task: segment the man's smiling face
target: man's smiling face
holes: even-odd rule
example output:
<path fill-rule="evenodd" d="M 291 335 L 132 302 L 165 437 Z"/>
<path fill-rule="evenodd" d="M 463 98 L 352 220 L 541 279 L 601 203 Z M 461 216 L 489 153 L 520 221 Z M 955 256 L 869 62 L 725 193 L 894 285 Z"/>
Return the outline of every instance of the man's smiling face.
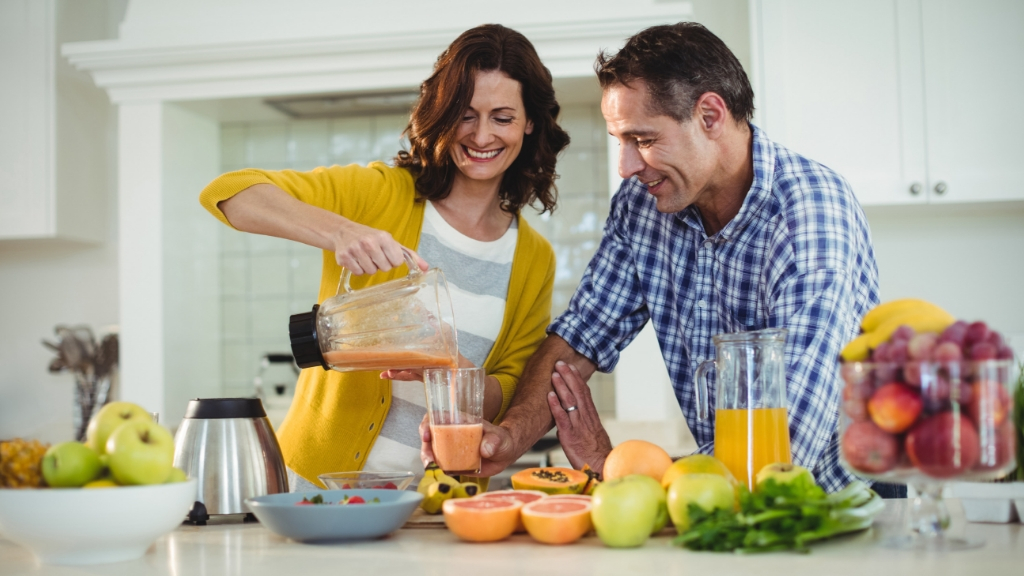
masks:
<path fill-rule="evenodd" d="M 601 107 L 609 133 L 619 141 L 618 172 L 625 179 L 636 176 L 656 199 L 658 212 L 675 213 L 703 200 L 715 168 L 717 152 L 713 143 L 708 137 L 701 116 L 697 115 L 681 123 L 671 117 L 653 112 L 646 84 L 638 80 L 628 87 L 617 83 L 604 88 Z"/>

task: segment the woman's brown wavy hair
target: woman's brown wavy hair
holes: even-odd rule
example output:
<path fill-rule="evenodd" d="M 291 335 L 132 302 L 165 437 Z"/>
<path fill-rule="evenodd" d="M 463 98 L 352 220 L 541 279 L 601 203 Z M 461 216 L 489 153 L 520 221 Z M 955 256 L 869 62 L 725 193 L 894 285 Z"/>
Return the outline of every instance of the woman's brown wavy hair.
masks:
<path fill-rule="evenodd" d="M 560 108 L 556 100 L 550 72 L 541 62 L 533 46 L 522 34 L 500 25 L 490 24 L 470 29 L 462 34 L 439 56 L 431 76 L 421 84 L 419 98 L 412 111 L 410 122 L 404 133 L 410 140 L 409 151 L 400 151 L 395 159 L 395 166 L 406 168 L 413 174 L 418 195 L 423 199 L 436 200 L 445 198 L 450 192 L 456 169 L 450 155 L 462 117 L 472 100 L 476 73 L 498 70 L 520 83 L 527 118 L 533 122 L 533 132 L 525 136 L 518 156 L 504 174 L 499 192 L 502 210 L 516 214 L 525 205 L 542 204 L 541 213 L 554 210 L 558 192 L 554 184 L 556 155 L 569 144 L 569 135 L 556 123 Z"/>

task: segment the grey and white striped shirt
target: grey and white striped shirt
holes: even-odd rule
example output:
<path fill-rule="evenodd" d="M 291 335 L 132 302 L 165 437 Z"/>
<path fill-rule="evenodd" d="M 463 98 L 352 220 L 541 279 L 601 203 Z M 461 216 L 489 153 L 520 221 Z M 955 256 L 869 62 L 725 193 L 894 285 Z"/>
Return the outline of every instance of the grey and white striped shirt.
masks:
<path fill-rule="evenodd" d="M 500 239 L 489 242 L 482 242 L 463 235 L 445 221 L 431 202 L 427 201 L 418 252 L 432 267 L 443 269 L 451 294 L 460 353 L 477 366 L 482 366 L 499 334 L 503 319 L 518 231 L 516 220 Z M 365 463 L 364 470 L 412 470 L 421 475 L 419 425 L 426 412 L 423 385 L 418 382 L 392 382 L 392 404 L 380 433 Z"/>

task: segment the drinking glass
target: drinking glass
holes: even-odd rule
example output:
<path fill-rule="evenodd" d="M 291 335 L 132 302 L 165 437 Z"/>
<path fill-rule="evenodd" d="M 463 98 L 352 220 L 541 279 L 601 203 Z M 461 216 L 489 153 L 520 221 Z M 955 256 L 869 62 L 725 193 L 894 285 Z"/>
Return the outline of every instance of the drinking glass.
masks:
<path fill-rule="evenodd" d="M 431 442 L 436 464 L 447 474 L 478 474 L 481 469 L 480 447 L 483 433 L 484 373 L 483 368 L 433 368 L 424 370 L 424 380 L 431 435 Z"/>

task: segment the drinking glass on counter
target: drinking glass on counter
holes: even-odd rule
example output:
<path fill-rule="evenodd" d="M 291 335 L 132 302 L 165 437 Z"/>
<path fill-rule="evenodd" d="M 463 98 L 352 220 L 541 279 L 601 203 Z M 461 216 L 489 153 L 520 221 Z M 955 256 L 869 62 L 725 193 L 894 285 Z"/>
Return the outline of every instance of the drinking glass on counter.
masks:
<path fill-rule="evenodd" d="M 783 329 L 765 329 L 756 331 L 720 334 L 712 338 L 716 348 L 716 359 L 704 361 L 696 370 L 695 383 L 699 420 L 706 421 L 708 417 L 709 397 L 706 376 L 711 369 L 715 370 L 717 379 L 715 390 L 715 429 L 714 456 L 723 462 L 736 478 L 753 490 L 757 473 L 766 465 L 779 462 L 791 463 L 791 452 L 786 403 L 786 385 L 784 348 L 787 331 Z"/>
<path fill-rule="evenodd" d="M 431 435 L 431 443 L 436 463 L 446 474 L 478 474 L 481 469 L 480 447 L 483 433 L 483 415 L 485 376 L 482 368 L 435 368 L 424 370 L 424 380 Z"/>

